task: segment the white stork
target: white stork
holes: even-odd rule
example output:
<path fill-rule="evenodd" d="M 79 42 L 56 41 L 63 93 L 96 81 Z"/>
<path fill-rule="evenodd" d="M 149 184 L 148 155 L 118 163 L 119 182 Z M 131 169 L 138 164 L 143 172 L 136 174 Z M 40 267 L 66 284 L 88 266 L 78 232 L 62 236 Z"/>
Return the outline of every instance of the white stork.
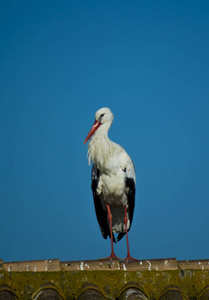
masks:
<path fill-rule="evenodd" d="M 92 181 L 91 186 L 93 194 L 96 214 L 97 218 L 103 238 L 107 239 L 108 235 L 111 239 L 111 251 L 110 260 L 117 257 L 114 252 L 113 246 L 113 242 L 116 242 L 113 233 L 119 233 L 116 240 L 119 241 L 126 235 L 127 247 L 127 254 L 126 261 L 135 260 L 130 256 L 128 237 L 128 232 L 130 229 L 133 217 L 135 202 L 135 186 L 136 182 L 134 165 L 131 159 L 124 149 L 119 145 L 111 141 L 108 137 L 108 133 L 114 118 L 113 114 L 109 108 L 100 108 L 95 115 L 95 121 L 91 129 L 84 142 L 84 144 L 91 138 L 88 147 L 88 152 L 89 166 L 91 161 L 93 162 L 92 173 Z"/>

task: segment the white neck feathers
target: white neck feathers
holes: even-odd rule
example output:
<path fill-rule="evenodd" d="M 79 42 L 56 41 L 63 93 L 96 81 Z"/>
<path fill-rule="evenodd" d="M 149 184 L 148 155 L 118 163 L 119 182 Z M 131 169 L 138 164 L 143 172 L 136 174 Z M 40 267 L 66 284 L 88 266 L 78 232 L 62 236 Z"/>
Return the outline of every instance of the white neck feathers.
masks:
<path fill-rule="evenodd" d="M 101 171 L 103 166 L 105 166 L 105 162 L 107 159 L 109 152 L 110 152 L 111 142 L 108 137 L 106 132 L 99 132 L 97 133 L 95 133 L 88 145 L 88 156 L 89 166 L 91 162 L 92 161 L 94 165 L 98 165 L 97 166 Z"/>

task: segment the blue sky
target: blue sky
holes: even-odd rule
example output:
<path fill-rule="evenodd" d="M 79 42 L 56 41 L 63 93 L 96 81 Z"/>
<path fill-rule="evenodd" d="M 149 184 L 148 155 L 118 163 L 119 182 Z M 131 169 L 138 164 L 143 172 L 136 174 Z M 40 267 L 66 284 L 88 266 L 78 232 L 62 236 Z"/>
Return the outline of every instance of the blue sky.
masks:
<path fill-rule="evenodd" d="M 129 235 L 131 256 L 141 259 L 175 257 L 179 260 L 208 258 L 209 242 L 208 238 L 209 224 L 208 220 L 209 204 L 209 83 L 209 1 L 101 1 L 20 1 L 0 1 L 0 92 L 1 158 L 0 167 L 1 243 L 0 258 L 6 261 L 58 258 L 63 261 L 96 259 L 110 255 L 110 241 L 102 238 L 95 214 L 90 184 L 90 169 L 87 159 L 87 148 L 83 142 L 93 123 L 95 111 L 104 106 L 111 108 L 115 118 L 109 133 L 110 138 L 124 147 L 134 161 L 137 179 L 136 205 L 132 227 Z M 126 242 L 124 237 L 115 247 L 116 255 L 126 257 Z"/>

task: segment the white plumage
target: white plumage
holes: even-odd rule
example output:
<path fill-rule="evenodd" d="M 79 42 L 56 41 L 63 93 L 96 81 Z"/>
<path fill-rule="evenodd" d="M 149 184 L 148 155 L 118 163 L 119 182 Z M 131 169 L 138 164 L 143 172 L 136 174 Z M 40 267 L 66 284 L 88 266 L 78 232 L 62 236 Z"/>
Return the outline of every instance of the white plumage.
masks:
<path fill-rule="evenodd" d="M 128 251 L 127 260 L 132 259 L 129 252 L 128 239 L 127 231 L 129 230 L 132 222 L 133 214 L 135 203 L 135 185 L 136 181 L 134 165 L 131 159 L 124 149 L 119 145 L 111 141 L 108 137 L 108 132 L 114 118 L 112 113 L 109 108 L 100 108 L 95 115 L 95 122 L 84 143 L 91 137 L 88 147 L 88 154 L 89 164 L 93 161 L 92 174 L 92 188 L 96 213 L 97 217 L 103 237 L 106 238 L 108 234 L 111 239 L 111 245 L 112 245 L 110 258 L 114 258 L 116 257 L 113 250 L 113 241 L 116 242 L 112 232 L 119 233 L 117 238 L 118 242 L 126 233 Z"/>

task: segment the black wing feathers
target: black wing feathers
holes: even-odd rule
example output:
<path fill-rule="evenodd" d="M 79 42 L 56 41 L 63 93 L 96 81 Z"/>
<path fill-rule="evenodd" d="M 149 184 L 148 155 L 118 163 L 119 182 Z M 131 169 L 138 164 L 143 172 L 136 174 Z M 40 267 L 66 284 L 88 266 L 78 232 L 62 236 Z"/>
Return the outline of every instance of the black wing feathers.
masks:
<path fill-rule="evenodd" d="M 130 230 L 133 218 L 134 209 L 135 205 L 135 183 L 133 179 L 134 178 L 130 178 L 126 177 L 125 181 L 126 185 L 126 188 L 128 188 L 128 191 L 127 196 L 128 200 L 129 212 L 130 226 L 128 230 L 128 231 Z M 126 233 L 122 232 L 118 234 L 117 241 L 120 241 Z"/>
<path fill-rule="evenodd" d="M 100 197 L 99 196 L 96 191 L 98 184 L 100 176 L 100 172 L 93 164 L 92 171 L 92 181 L 91 186 L 93 194 L 95 209 L 97 218 L 103 238 L 107 239 L 107 235 L 110 236 L 110 232 L 108 224 L 107 215 L 107 211 L 104 210 L 102 206 Z M 114 241 L 115 243 L 115 239 L 114 237 Z"/>
<path fill-rule="evenodd" d="M 126 187 L 128 187 L 129 188 L 127 197 L 128 197 L 129 210 L 130 226 L 131 227 L 132 222 L 133 218 L 134 209 L 135 205 L 135 183 L 133 179 L 134 178 L 126 178 Z M 130 230 L 130 228 L 128 229 Z"/>

